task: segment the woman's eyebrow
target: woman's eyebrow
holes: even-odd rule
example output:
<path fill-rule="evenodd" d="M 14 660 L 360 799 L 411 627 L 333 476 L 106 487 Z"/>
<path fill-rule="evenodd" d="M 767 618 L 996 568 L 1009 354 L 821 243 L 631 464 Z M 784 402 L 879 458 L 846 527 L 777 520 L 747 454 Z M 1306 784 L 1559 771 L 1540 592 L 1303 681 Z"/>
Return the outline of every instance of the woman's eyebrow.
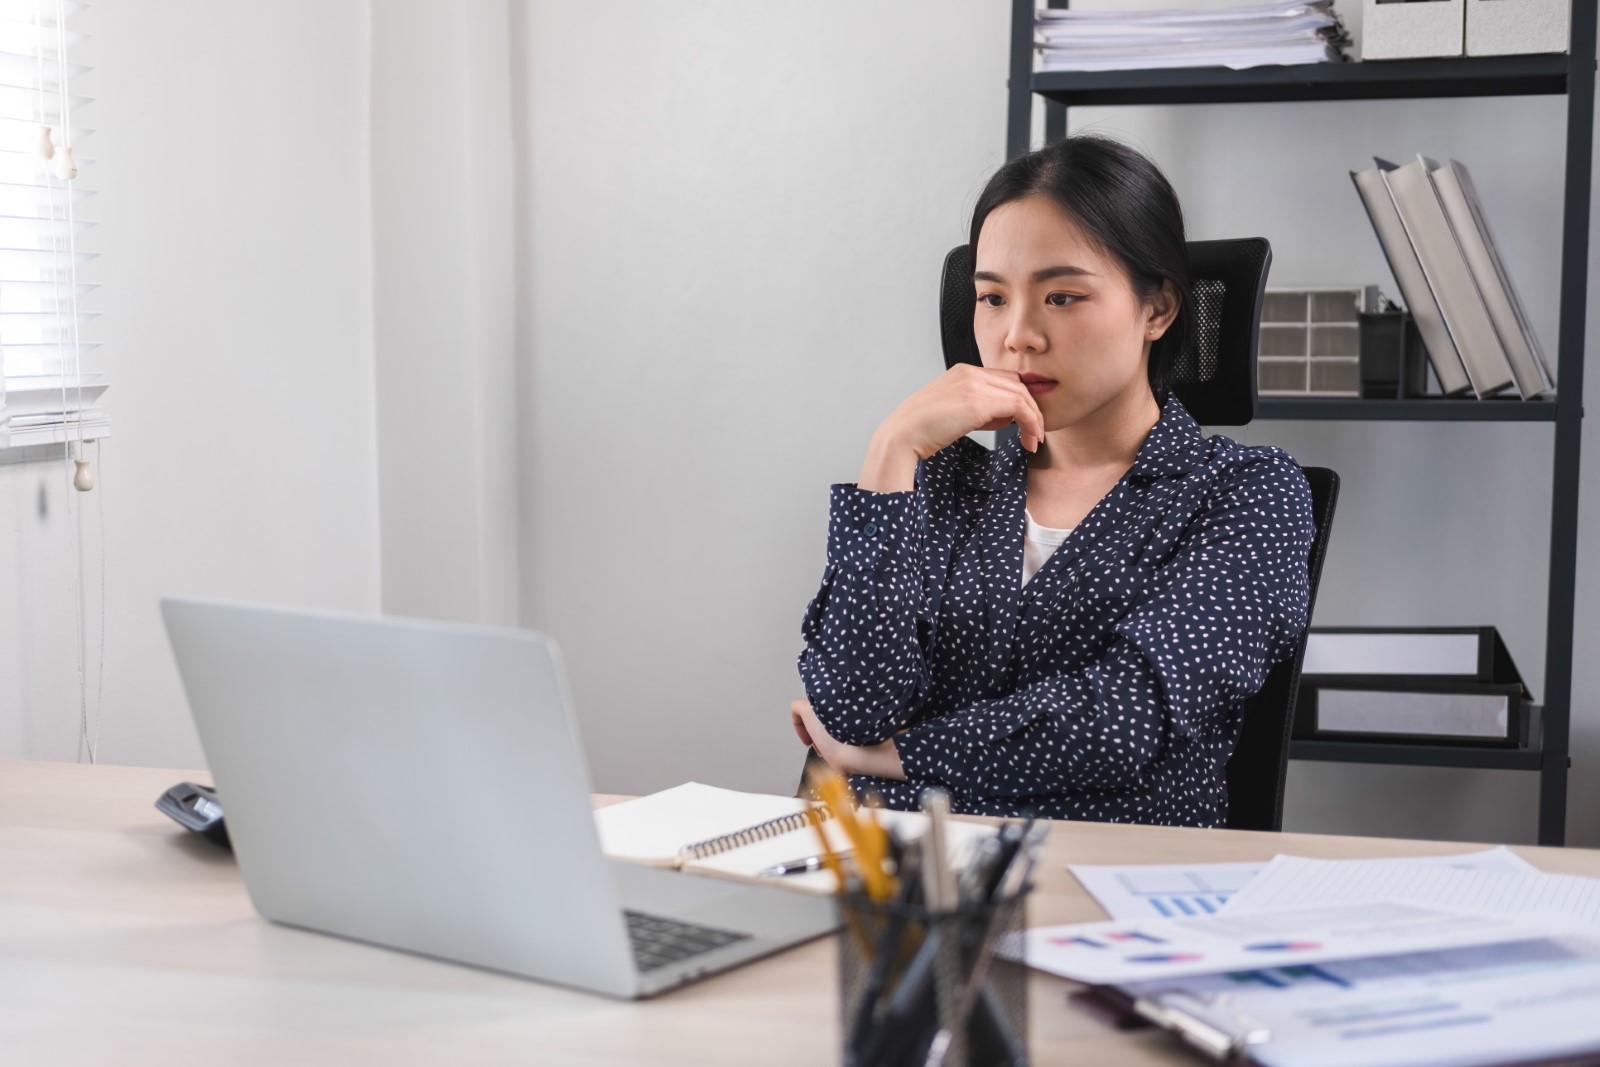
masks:
<path fill-rule="evenodd" d="M 1073 276 L 1096 277 L 1094 273 L 1084 268 L 1070 265 L 1059 265 L 1041 269 L 1033 273 L 1033 281 L 1040 282 L 1059 277 Z M 973 276 L 975 281 L 987 281 L 999 284 L 1004 284 L 1004 279 L 994 272 L 984 271 L 976 271 Z"/>

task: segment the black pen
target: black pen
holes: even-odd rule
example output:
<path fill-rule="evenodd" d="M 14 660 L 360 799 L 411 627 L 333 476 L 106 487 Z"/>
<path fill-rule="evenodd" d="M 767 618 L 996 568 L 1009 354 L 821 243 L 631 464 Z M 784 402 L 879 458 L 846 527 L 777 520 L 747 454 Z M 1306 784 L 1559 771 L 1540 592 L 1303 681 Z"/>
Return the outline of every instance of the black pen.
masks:
<path fill-rule="evenodd" d="M 792 860 L 757 871 L 757 877 L 771 877 L 807 873 L 823 869 L 824 865 L 823 857 L 816 855 Z M 842 858 L 852 855 L 847 851 L 835 853 L 838 857 Z"/>

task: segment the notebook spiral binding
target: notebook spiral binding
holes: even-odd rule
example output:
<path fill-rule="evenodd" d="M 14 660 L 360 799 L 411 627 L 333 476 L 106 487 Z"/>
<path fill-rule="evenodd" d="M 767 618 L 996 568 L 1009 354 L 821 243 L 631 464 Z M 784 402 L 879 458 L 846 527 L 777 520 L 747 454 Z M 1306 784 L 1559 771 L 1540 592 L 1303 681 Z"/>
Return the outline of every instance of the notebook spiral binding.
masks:
<path fill-rule="evenodd" d="M 787 815 L 774 818 L 752 826 L 684 846 L 679 852 L 680 861 L 698 860 L 717 855 L 755 842 L 803 828 L 810 823 L 807 811 L 799 811 Z M 822 821 L 833 817 L 833 811 L 824 805 L 812 809 Z"/>

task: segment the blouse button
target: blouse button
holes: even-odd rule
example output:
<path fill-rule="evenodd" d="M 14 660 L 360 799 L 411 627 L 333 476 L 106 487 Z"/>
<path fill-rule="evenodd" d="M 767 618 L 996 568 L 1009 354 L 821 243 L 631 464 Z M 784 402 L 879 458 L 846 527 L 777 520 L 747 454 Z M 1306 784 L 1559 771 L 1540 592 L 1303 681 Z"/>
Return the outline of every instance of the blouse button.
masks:
<path fill-rule="evenodd" d="M 863 533 L 868 536 L 874 536 L 877 531 L 877 527 L 875 523 L 868 521 L 863 528 Z"/>

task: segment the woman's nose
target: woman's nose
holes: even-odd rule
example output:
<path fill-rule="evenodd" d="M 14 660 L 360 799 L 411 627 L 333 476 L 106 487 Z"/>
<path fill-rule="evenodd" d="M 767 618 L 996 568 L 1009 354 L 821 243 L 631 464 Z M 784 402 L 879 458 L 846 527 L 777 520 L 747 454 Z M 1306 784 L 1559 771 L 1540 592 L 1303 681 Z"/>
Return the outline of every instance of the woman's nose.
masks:
<path fill-rule="evenodd" d="M 1008 352 L 1023 353 L 1029 350 L 1042 351 L 1046 343 L 1046 338 L 1035 316 L 1028 309 L 1018 306 L 1012 313 L 1008 321 L 1005 343 Z"/>

